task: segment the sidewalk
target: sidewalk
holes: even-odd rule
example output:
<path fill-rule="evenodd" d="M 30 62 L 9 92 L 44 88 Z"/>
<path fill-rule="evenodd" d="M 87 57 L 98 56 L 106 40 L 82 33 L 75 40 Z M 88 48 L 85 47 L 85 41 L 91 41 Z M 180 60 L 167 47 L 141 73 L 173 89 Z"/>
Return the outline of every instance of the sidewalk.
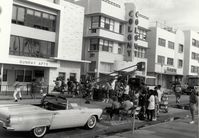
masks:
<path fill-rule="evenodd" d="M 189 121 L 192 119 L 189 117 L 185 117 L 181 119 L 176 120 L 167 122 L 165 123 L 161 123 L 154 125 L 142 128 L 138 130 L 136 130 L 134 134 L 130 131 L 116 134 L 111 136 L 106 135 L 102 136 L 99 136 L 99 138 L 146 138 L 178 138 L 176 137 L 183 138 L 198 138 L 199 136 L 198 128 L 199 129 L 198 121 L 199 119 L 196 115 L 195 124 L 189 124 Z"/>

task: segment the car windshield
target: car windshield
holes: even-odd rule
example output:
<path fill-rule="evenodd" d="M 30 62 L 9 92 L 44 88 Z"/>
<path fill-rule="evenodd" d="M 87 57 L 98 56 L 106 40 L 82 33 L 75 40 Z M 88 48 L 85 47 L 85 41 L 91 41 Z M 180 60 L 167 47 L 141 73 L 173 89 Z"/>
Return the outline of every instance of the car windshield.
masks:
<path fill-rule="evenodd" d="M 44 96 L 41 101 L 41 103 L 42 107 L 48 110 L 64 110 L 71 109 L 73 108 L 71 104 L 70 104 L 66 98 L 67 97 L 65 97 L 61 95 L 51 95 L 47 94 L 49 95 Z"/>

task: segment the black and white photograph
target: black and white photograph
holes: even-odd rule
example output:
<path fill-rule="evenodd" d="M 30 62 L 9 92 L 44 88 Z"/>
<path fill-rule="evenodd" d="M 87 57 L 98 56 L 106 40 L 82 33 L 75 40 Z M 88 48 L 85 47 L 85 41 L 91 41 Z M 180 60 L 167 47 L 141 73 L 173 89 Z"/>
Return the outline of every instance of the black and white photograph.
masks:
<path fill-rule="evenodd" d="M 0 138 L 199 138 L 199 133 L 199 52 L 199 0 L 0 0 Z"/>

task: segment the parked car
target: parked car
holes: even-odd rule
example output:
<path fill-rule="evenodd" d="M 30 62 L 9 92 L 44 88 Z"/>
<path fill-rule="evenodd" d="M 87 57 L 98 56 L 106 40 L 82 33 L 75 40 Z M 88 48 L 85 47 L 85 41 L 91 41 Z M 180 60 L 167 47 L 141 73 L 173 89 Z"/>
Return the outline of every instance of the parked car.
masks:
<path fill-rule="evenodd" d="M 8 104 L 0 105 L 0 120 L 3 124 L 3 128 L 4 128 L 11 131 L 30 131 L 32 136 L 37 138 L 41 138 L 42 137 L 46 134 L 47 130 L 76 127 L 83 126 L 84 126 L 89 129 L 90 129 L 94 128 L 96 124 L 101 118 L 102 113 L 102 109 L 94 108 L 88 108 L 79 106 L 77 103 L 70 103 L 66 98 L 62 96 L 50 95 L 46 95 L 42 100 L 40 105 L 35 105 L 13 104 Z"/>

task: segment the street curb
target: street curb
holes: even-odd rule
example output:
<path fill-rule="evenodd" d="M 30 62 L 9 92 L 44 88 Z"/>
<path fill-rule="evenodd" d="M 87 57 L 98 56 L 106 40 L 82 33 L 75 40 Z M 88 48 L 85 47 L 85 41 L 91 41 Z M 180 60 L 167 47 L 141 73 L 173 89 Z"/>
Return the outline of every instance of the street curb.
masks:
<path fill-rule="evenodd" d="M 69 137 L 71 138 L 80 138 L 78 137 L 85 138 L 92 138 L 96 137 L 100 135 L 112 135 L 112 134 L 124 132 L 132 130 L 132 124 L 133 123 L 130 122 L 126 123 L 119 125 L 108 126 L 107 124 L 103 129 L 97 130 L 93 133 L 95 134 L 91 133 L 88 132 L 88 133 L 73 135 Z M 146 125 L 146 121 L 139 122 L 135 123 L 135 131 L 140 129 L 143 128 L 147 128 L 152 127 L 159 124 L 163 123 L 167 123 L 175 120 L 183 118 L 187 118 L 188 117 L 187 113 L 188 114 L 186 110 L 182 110 L 182 112 L 180 112 L 168 115 L 162 115 L 165 116 L 169 116 L 165 119 L 160 121 L 154 122 L 150 123 L 152 122 L 147 122 L 147 124 Z M 103 126 L 103 123 L 99 123 L 102 124 Z"/>

